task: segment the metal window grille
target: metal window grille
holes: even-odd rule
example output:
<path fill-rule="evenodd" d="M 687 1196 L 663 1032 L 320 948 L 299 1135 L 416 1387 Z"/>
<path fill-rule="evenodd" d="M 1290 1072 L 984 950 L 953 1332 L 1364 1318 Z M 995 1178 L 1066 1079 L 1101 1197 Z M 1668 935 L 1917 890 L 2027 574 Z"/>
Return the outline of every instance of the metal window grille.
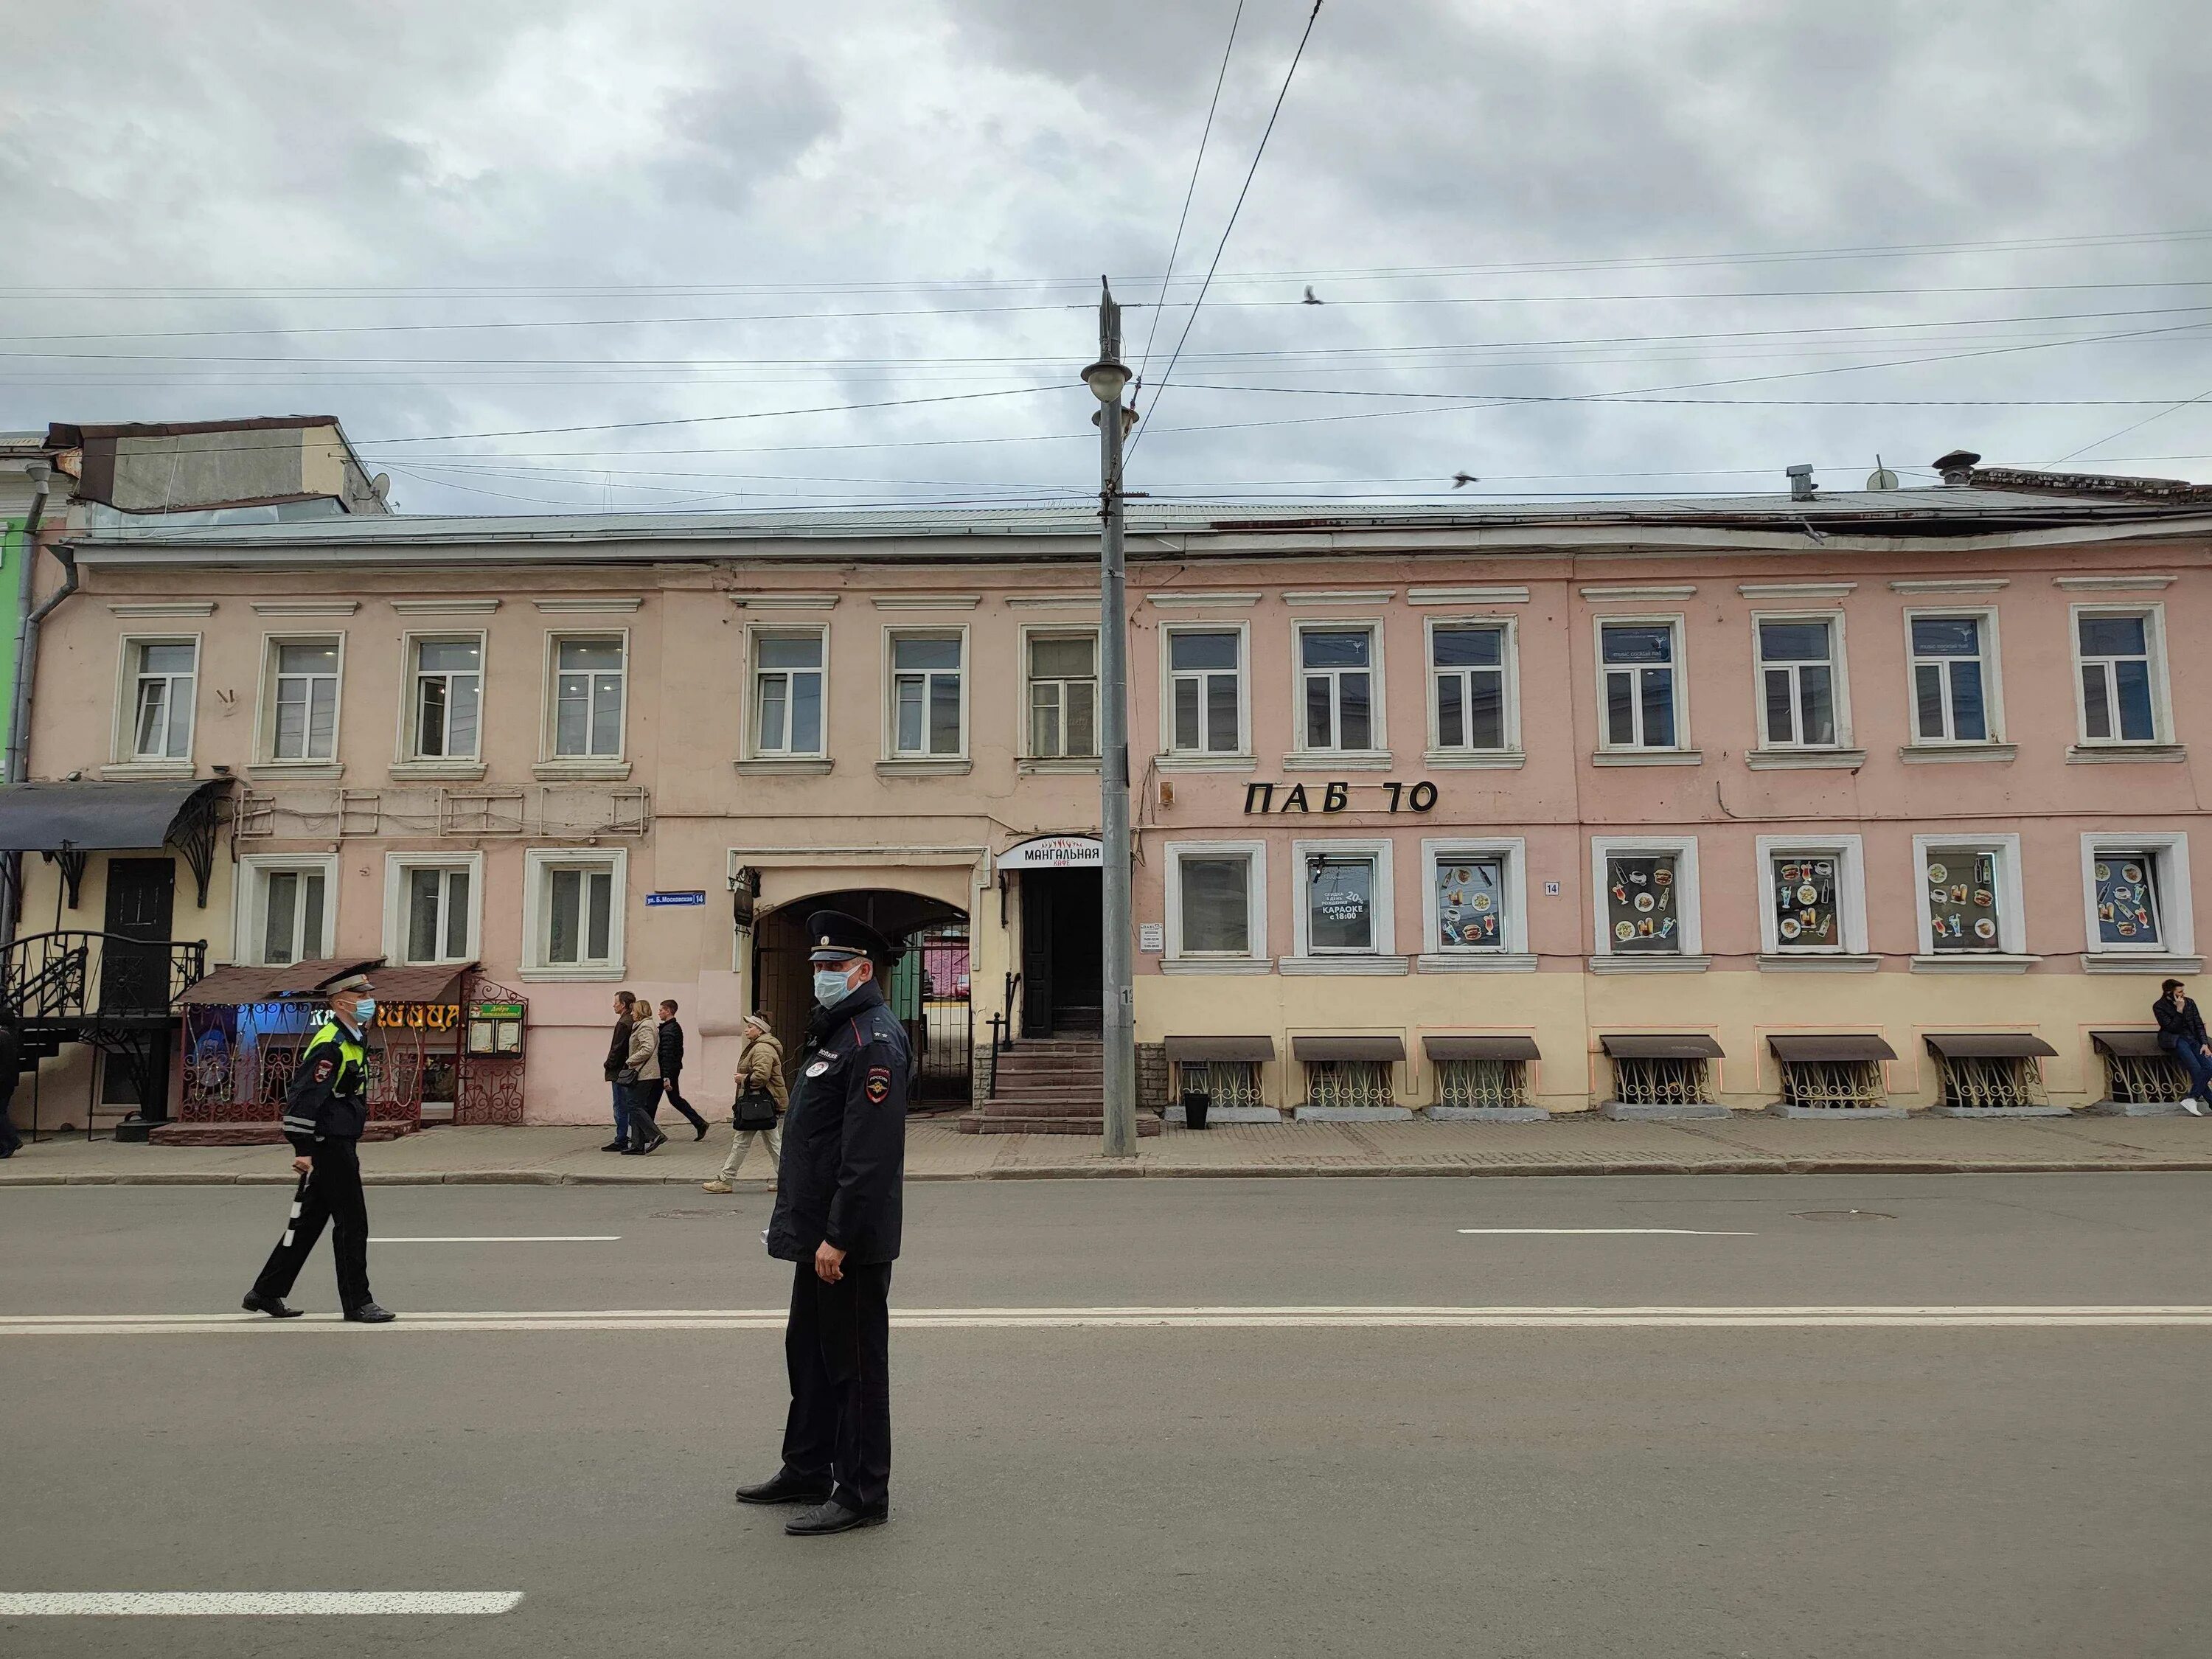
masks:
<path fill-rule="evenodd" d="M 1451 1109 L 1516 1108 L 1528 1105 L 1525 1061 L 1516 1060 L 1486 1059 L 1459 1059 L 1437 1061 L 1438 1104 Z"/>
<path fill-rule="evenodd" d="M 1201 1090 L 1207 1094 L 1211 1109 L 1255 1108 L 1262 1104 L 1260 1090 L 1260 1068 L 1257 1061 L 1182 1061 L 1177 1063 L 1177 1097 L 1185 1090 Z"/>
<path fill-rule="evenodd" d="M 1880 1107 L 1886 1103 L 1881 1064 L 1874 1060 L 1831 1061 L 1788 1060 L 1782 1062 L 1782 1095 L 1784 1103 L 1792 1107 L 1823 1109 L 1846 1109 Z"/>
<path fill-rule="evenodd" d="M 2127 1056 L 2106 1054 L 2105 1061 L 2108 1081 L 2107 1099 L 2118 1103 L 2166 1103 L 2183 1099 L 2189 1093 L 2190 1083 L 2185 1069 L 2169 1055 Z"/>
<path fill-rule="evenodd" d="M 1613 1060 L 1616 1077 L 1616 1099 L 1623 1104 L 1656 1105 L 1711 1103 L 1709 1066 L 1704 1059 L 1656 1059 L 1619 1057 Z"/>
<path fill-rule="evenodd" d="M 1309 1105 L 1319 1108 L 1364 1108 L 1388 1107 L 1393 1104 L 1389 1064 L 1382 1061 L 1342 1060 L 1307 1062 Z"/>
<path fill-rule="evenodd" d="M 2039 1067 L 2030 1057 L 1946 1056 L 1941 1060 L 1942 1102 L 1948 1107 L 1977 1109 L 2016 1108 L 2045 1103 L 2046 1099 Z"/>

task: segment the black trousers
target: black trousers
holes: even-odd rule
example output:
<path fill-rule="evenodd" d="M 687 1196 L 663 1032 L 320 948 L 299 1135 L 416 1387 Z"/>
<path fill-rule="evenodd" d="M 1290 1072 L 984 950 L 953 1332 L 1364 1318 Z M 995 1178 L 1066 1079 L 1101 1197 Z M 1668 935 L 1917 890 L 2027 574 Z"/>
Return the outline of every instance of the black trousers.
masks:
<path fill-rule="evenodd" d="M 331 1223 L 339 1299 L 343 1310 L 350 1312 L 373 1301 L 368 1275 L 368 1219 L 356 1141 L 329 1139 L 317 1143 L 311 1154 L 313 1168 L 295 1193 L 286 1229 L 252 1288 L 257 1295 L 287 1297 L 326 1223 Z"/>
<path fill-rule="evenodd" d="M 662 1080 L 666 1098 L 691 1125 L 703 1134 L 707 1126 L 705 1121 L 680 1093 L 680 1073 L 665 1073 Z"/>
<path fill-rule="evenodd" d="M 623 1085 L 627 1100 L 627 1120 L 630 1144 L 634 1150 L 642 1150 L 655 1144 L 661 1134 L 656 1119 L 658 1103 L 661 1097 L 662 1083 L 656 1079 Z"/>
<path fill-rule="evenodd" d="M 834 1285 L 821 1281 L 811 1261 L 797 1264 L 785 1346 L 792 1397 L 782 1452 L 785 1468 L 797 1477 L 832 1482 L 835 1500 L 862 1512 L 880 1510 L 887 1504 L 890 1460 L 890 1396 L 888 1370 L 888 1294 L 892 1263 L 845 1263 L 842 1279 Z"/>

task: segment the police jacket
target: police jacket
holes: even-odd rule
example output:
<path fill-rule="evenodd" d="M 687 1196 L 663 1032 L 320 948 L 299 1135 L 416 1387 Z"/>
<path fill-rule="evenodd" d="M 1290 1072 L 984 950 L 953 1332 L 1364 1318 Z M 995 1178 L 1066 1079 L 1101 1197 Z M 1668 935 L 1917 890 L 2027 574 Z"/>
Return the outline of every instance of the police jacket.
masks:
<path fill-rule="evenodd" d="M 907 1036 L 872 980 L 817 1016 L 810 1030 L 811 1041 L 783 1121 L 778 1189 L 767 1241 L 772 1257 L 808 1262 L 825 1240 L 861 1263 L 889 1262 L 898 1256 L 901 1244 L 904 1139 L 910 1059 Z"/>
<path fill-rule="evenodd" d="M 368 1115 L 365 1037 L 333 1018 L 319 1027 L 303 1046 L 285 1103 L 281 1126 L 298 1153 L 307 1156 L 316 1140 L 337 1139 L 358 1140 L 363 1133 Z"/>
<path fill-rule="evenodd" d="M 2154 1005 L 2153 1013 L 2159 1025 L 2160 1045 L 2171 1052 L 2185 1044 L 2202 1047 L 2208 1042 L 2206 1027 L 2194 999 L 2185 998 L 2182 1007 L 2176 1009 L 2168 997 L 2161 995 Z"/>

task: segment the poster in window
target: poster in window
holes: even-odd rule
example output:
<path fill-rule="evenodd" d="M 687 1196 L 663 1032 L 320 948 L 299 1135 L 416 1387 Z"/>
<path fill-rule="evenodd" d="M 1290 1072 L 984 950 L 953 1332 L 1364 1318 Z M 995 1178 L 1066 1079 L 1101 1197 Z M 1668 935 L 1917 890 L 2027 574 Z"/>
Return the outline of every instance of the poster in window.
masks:
<path fill-rule="evenodd" d="M 1784 951 L 1833 949 L 1840 944 L 1837 902 L 1837 861 L 1832 855 L 1784 854 L 1770 864 L 1771 893 L 1779 945 Z"/>
<path fill-rule="evenodd" d="M 1434 866 L 1440 942 L 1446 951 L 1504 948 L 1503 886 L 1503 860 L 1494 858 L 1440 861 Z"/>
<path fill-rule="evenodd" d="M 2111 946 L 2157 948 L 2163 945 L 2155 890 L 2155 873 L 2149 855 L 2140 852 L 2110 851 L 2099 854 L 2094 870 L 2100 945 Z"/>
<path fill-rule="evenodd" d="M 1606 863 L 1606 913 L 1611 951 L 1616 954 L 1680 953 L 1680 948 L 1677 857 L 1672 854 L 1608 855 Z"/>
<path fill-rule="evenodd" d="M 1933 945 L 1937 951 L 1996 951 L 2000 946 L 1996 893 L 1996 859 L 1992 854 L 1949 848 L 1931 853 L 1926 869 Z"/>

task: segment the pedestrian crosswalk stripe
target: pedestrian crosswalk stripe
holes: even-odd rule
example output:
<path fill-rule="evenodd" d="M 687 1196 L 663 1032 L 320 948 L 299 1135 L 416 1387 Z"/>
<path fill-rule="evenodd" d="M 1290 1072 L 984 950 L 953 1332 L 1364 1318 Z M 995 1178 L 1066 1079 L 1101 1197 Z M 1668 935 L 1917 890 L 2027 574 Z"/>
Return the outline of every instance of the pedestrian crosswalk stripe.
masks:
<path fill-rule="evenodd" d="M 524 1600 L 521 1591 L 94 1591 L 0 1593 L 0 1618 L 51 1616 L 122 1617 L 164 1616 L 283 1617 L 391 1615 L 421 1616 L 480 1616 L 509 1613 Z"/>

